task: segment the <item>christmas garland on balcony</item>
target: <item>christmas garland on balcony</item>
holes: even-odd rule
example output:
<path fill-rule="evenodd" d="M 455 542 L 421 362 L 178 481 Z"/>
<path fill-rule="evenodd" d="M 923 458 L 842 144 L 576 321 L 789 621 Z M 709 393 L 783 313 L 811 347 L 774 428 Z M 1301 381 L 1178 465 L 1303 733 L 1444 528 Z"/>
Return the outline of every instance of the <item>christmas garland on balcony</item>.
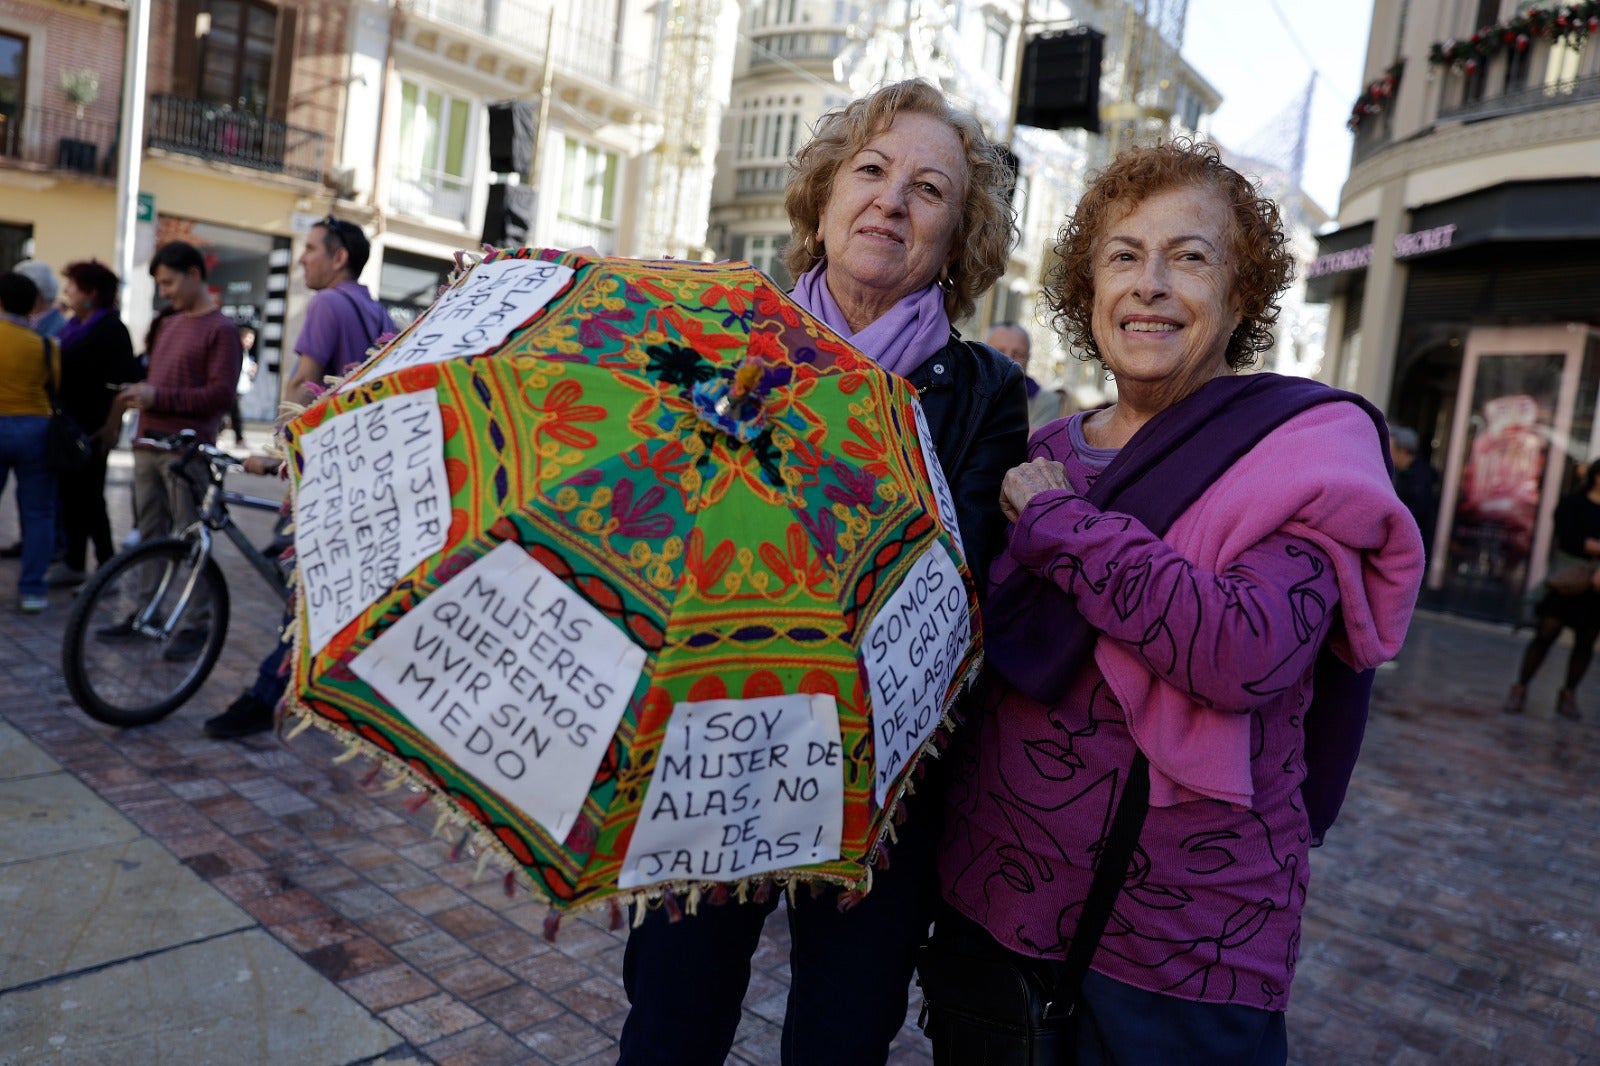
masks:
<path fill-rule="evenodd" d="M 1429 64 L 1461 69 L 1468 74 L 1475 73 L 1487 59 L 1507 50 L 1525 51 L 1535 37 L 1580 44 L 1591 35 L 1600 34 L 1600 0 L 1579 0 L 1556 8 L 1530 9 L 1500 24 L 1480 28 L 1467 39 L 1433 43 L 1430 50 Z"/>
<path fill-rule="evenodd" d="M 1383 77 L 1370 83 L 1357 98 L 1346 124 L 1350 131 L 1355 132 L 1366 118 L 1380 115 L 1396 92 L 1405 66 L 1404 59 L 1398 59 L 1388 69 Z"/>

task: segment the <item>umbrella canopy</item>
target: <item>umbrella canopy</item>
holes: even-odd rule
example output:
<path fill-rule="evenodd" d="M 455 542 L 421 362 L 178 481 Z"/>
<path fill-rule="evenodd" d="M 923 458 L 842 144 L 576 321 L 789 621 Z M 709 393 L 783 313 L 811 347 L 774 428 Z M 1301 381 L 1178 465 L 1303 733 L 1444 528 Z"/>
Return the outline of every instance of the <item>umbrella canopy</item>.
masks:
<path fill-rule="evenodd" d="M 963 560 L 953 507 L 914 390 L 851 348 L 747 265 L 601 259 L 541 250 L 493 253 L 467 271 L 413 325 L 284 430 L 294 487 L 300 589 L 290 711 L 342 735 L 421 785 L 563 908 L 755 881 L 821 880 L 862 889 L 912 768 L 979 659 L 976 594 Z"/>

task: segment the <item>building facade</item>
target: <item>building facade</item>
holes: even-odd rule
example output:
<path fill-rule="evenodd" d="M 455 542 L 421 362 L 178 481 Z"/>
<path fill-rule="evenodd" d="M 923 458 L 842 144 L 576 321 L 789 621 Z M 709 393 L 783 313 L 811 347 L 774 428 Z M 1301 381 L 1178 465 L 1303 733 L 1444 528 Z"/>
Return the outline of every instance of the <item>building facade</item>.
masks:
<path fill-rule="evenodd" d="M 1436 523 L 1423 531 L 1431 552 L 1423 602 L 1445 609 L 1506 621 L 1521 616 L 1524 597 L 1544 575 L 1556 500 L 1600 449 L 1593 421 L 1600 384 L 1600 2 L 1532 3 L 1510 0 L 1377 0 L 1366 62 L 1366 87 L 1351 116 L 1356 135 L 1350 174 L 1342 193 L 1337 230 L 1321 238 L 1308 283 L 1310 296 L 1330 303 L 1325 378 L 1374 399 L 1395 422 L 1418 430 L 1422 455 L 1441 474 Z"/>
<path fill-rule="evenodd" d="M 711 200 L 708 245 L 716 257 L 746 259 L 787 287 L 792 281 L 780 262 L 791 236 L 782 200 L 792 154 L 809 139 L 819 117 L 889 81 L 920 75 L 979 116 L 990 135 L 1008 144 L 1020 162 L 1014 202 L 1019 237 L 1004 275 L 980 304 L 972 320 L 955 324 L 967 336 L 980 336 L 993 322 L 1016 321 L 1031 335 L 1034 358 L 1029 372 L 1048 386 L 1069 390 L 1083 403 L 1104 395 L 1105 382 L 1098 369 L 1071 357 L 1042 315 L 1038 299 L 1055 235 L 1081 190 L 1085 173 L 1103 162 L 1117 140 L 1200 132 L 1221 98 L 1180 56 L 1184 0 L 1084 2 L 1003 0 L 952 4 L 907 0 L 753 0 L 743 5 L 728 108 L 725 114 Z M 1105 35 L 1102 93 L 1105 133 L 1015 127 L 1013 102 L 1027 14 L 1028 36 L 1050 27 L 1087 26 Z M 1136 102 L 1132 122 L 1115 120 L 1117 103 Z"/>

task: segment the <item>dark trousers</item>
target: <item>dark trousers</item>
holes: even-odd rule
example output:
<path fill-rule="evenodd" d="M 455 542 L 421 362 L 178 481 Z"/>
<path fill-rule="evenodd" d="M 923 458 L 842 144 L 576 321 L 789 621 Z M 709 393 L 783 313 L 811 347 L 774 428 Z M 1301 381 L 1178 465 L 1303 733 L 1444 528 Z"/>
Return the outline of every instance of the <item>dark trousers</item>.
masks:
<path fill-rule="evenodd" d="M 933 859 L 939 831 L 940 798 L 931 775 L 918 786 L 906 823 L 897 828 L 899 843 L 890 847 L 891 867 L 875 871 L 872 891 L 852 909 L 839 911 L 837 890 L 828 887 L 815 897 L 801 885 L 788 915 L 791 937 L 790 988 L 780 1051 L 784 1066 L 882 1066 L 905 1017 L 916 948 L 926 937 L 937 895 Z M 619 1066 L 723 1066 L 733 1042 L 750 973 L 750 960 L 757 947 L 764 922 L 784 893 L 776 888 L 766 903 L 701 904 L 697 914 L 672 923 L 663 909 L 655 907 L 629 936 L 622 975 L 632 1008 L 622 1031 Z"/>
<path fill-rule="evenodd" d="M 93 543 L 97 565 L 103 565 L 116 553 L 104 496 L 108 456 L 97 449 L 84 468 L 59 478 L 58 488 L 65 539 L 64 563 L 71 569 L 86 570 L 88 545 Z"/>
<path fill-rule="evenodd" d="M 1075 1062 L 1082 1066 L 1283 1066 L 1288 1059 L 1285 1014 L 1236 1004 L 1201 1003 L 1143 990 L 1090 971 L 1085 975 L 1073 1017 L 1076 1023 Z M 1013 965 L 1036 973 L 1043 987 L 1053 987 L 1060 977 L 1058 963 L 1018 954 L 999 944 L 983 927 L 941 903 L 934 937 L 962 954 L 1006 959 Z M 935 1060 L 959 1061 L 935 1044 Z"/>
<path fill-rule="evenodd" d="M 287 687 L 289 679 L 287 675 L 280 676 L 280 669 L 291 647 L 280 637 L 267 657 L 259 664 L 257 676 L 247 693 L 269 707 L 276 707 Z M 292 624 L 294 616 L 290 615 L 285 617 L 285 624 Z"/>

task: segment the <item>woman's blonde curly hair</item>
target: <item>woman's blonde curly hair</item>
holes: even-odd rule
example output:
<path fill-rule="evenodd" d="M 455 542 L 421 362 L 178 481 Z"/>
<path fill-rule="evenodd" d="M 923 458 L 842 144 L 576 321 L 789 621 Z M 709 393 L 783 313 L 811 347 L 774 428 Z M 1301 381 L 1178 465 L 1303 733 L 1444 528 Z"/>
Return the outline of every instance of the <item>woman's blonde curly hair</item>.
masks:
<path fill-rule="evenodd" d="M 1232 219 L 1227 254 L 1241 321 L 1229 339 L 1226 355 L 1228 365 L 1237 371 L 1253 364 L 1257 355 L 1274 347 L 1273 327 L 1281 310 L 1277 301 L 1293 279 L 1293 264 L 1278 209 L 1251 181 L 1223 162 L 1215 145 L 1181 138 L 1164 144 L 1129 147 L 1095 177 L 1058 234 L 1054 262 L 1043 290 L 1055 326 L 1078 350 L 1105 364 L 1092 333 L 1095 258 L 1104 226 L 1153 195 L 1176 188 L 1199 187 L 1214 190 L 1224 199 Z"/>
<path fill-rule="evenodd" d="M 957 255 L 950 265 L 944 293 L 945 311 L 953 322 L 973 314 L 978 298 L 1003 274 L 1015 233 L 1015 214 L 1009 199 L 1014 177 L 995 144 L 988 139 L 975 116 L 953 106 L 940 91 L 926 81 L 915 79 L 891 84 L 822 117 L 815 134 L 792 161 L 784 198 L 792 233 L 783 261 L 791 276 L 798 277 L 826 256 L 826 248 L 811 244 L 839 167 L 855 155 L 872 137 L 887 129 L 898 113 L 926 114 L 949 125 L 962 146 L 967 170 L 967 181 L 952 247 Z"/>

